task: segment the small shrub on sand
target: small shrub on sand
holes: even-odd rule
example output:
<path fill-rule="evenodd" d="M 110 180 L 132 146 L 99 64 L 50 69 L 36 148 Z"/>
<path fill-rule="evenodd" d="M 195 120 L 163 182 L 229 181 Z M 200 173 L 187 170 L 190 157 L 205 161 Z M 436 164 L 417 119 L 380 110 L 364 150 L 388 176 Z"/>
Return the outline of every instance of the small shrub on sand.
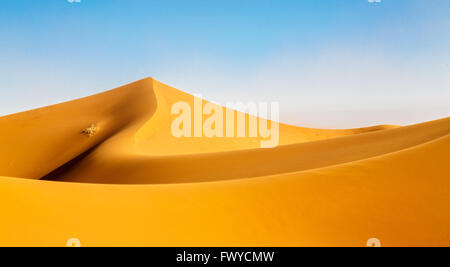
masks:
<path fill-rule="evenodd" d="M 96 125 L 95 124 L 91 124 L 91 126 L 83 130 L 81 133 L 86 135 L 90 137 L 91 137 L 96 134 L 96 133 L 98 129 Z"/>

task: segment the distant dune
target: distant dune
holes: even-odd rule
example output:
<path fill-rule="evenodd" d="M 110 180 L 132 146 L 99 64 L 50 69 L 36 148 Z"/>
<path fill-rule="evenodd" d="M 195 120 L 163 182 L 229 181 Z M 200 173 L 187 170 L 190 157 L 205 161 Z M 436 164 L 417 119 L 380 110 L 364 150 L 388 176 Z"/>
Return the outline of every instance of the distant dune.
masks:
<path fill-rule="evenodd" d="M 313 129 L 280 124 L 279 147 L 268 149 L 260 149 L 261 138 L 174 138 L 171 132 L 171 123 L 176 116 L 170 113 L 172 105 L 180 100 L 193 105 L 194 97 L 150 78 L 100 94 L 69 102 L 0 118 L 0 206 L 3 212 L 0 224 L 0 246 L 64 246 L 69 238 L 78 238 L 84 246 L 346 246 L 365 246 L 368 239 L 377 237 L 384 246 L 450 246 L 450 118 L 402 127 L 386 125 L 358 129 L 338 130 Z"/>

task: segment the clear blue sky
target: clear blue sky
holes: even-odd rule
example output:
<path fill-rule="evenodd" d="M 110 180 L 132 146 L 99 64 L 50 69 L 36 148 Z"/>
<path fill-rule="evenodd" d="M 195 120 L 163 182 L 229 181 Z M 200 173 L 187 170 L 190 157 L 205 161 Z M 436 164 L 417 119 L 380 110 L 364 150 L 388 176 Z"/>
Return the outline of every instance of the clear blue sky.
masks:
<path fill-rule="evenodd" d="M 404 124 L 450 116 L 450 0 L 384 0 L 380 3 L 370 3 L 366 0 L 111 0 L 83 0 L 79 3 L 70 3 L 66 0 L 0 0 L 0 114 L 12 113 L 89 95 L 149 76 L 188 92 L 202 94 L 205 98 L 221 103 L 228 101 L 279 101 L 284 121 L 311 126 L 352 127 L 381 123 Z"/>

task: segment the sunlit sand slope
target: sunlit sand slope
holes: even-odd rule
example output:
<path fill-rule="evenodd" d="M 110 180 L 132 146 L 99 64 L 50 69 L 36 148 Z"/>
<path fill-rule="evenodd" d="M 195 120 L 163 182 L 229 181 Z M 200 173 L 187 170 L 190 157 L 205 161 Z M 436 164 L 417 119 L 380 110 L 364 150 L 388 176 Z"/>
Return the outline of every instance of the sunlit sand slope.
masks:
<path fill-rule="evenodd" d="M 64 246 L 69 238 L 78 238 L 84 246 L 110 245 L 185 246 L 365 246 L 368 239 L 377 237 L 384 246 L 450 246 L 450 118 L 405 127 L 383 126 L 344 130 L 322 130 L 280 125 L 280 146 L 272 149 L 259 149 L 261 138 L 174 138 L 171 133 L 171 123 L 176 116 L 170 113 L 173 104 L 182 100 L 193 106 L 194 97 L 151 79 L 145 79 L 105 93 L 53 106 L 0 118 L 0 206 L 2 213 L 0 224 L 0 245 Z"/>
<path fill-rule="evenodd" d="M 227 182 L 131 186 L 75 184 L 7 178 L 0 178 L 0 191 L 3 218 L 0 222 L 0 240 L 2 245 L 64 245 L 67 239 L 77 237 L 85 246 L 108 245 L 196 246 L 322 246 L 338 245 L 364 246 L 369 238 L 378 238 L 384 246 L 450 246 L 450 212 L 450 168 L 448 162 L 450 139 L 448 135 L 437 140 L 409 149 L 379 157 L 317 170 Z"/>

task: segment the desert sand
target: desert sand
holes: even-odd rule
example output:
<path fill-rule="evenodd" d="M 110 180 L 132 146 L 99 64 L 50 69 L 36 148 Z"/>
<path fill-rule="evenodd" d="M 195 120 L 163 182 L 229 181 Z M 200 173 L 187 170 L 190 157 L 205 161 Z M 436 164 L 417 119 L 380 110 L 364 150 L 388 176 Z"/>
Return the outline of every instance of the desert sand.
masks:
<path fill-rule="evenodd" d="M 172 104 L 182 101 L 192 104 L 195 97 L 149 78 L 107 92 L 73 101 L 0 118 L 0 206 L 3 214 L 0 223 L 0 246 L 65 246 L 68 239 L 76 238 L 85 246 L 365 246 L 368 239 L 377 237 L 384 246 L 450 246 L 450 117 L 411 126 L 384 125 L 357 129 L 339 130 L 312 129 L 280 124 L 280 146 L 270 149 L 260 149 L 260 138 L 174 138 L 171 133 L 171 123 L 175 116 L 170 111 Z"/>

